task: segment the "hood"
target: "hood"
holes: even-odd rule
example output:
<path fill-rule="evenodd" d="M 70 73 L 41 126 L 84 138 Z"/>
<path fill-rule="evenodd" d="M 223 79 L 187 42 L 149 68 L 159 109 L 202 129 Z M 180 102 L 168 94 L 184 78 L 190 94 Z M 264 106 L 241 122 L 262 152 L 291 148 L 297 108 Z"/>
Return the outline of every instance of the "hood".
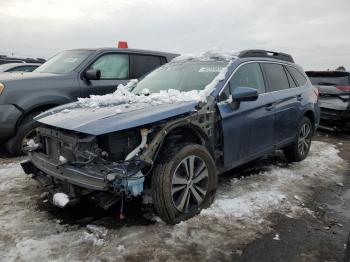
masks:
<path fill-rule="evenodd" d="M 4 73 L 1 73 L 0 76 L 0 82 L 6 83 L 7 82 L 15 81 L 20 80 L 41 79 L 45 79 L 58 76 L 60 75 L 50 73 L 30 72 L 8 72 Z"/>
<path fill-rule="evenodd" d="M 0 82 L 6 82 L 20 80 L 36 79 L 41 78 L 49 78 L 54 77 L 59 75 L 55 74 L 48 73 L 32 72 L 15 72 L 9 73 L 2 73 L 0 76 Z"/>
<path fill-rule="evenodd" d="M 35 120 L 48 125 L 60 128 L 94 135 L 98 135 L 123 130 L 156 122 L 165 119 L 193 111 L 198 104 L 195 100 L 190 102 L 185 102 L 170 104 L 153 105 L 145 103 L 124 104 L 120 105 L 96 108 L 81 107 L 77 102 L 57 107 L 43 113 L 36 117 Z"/>

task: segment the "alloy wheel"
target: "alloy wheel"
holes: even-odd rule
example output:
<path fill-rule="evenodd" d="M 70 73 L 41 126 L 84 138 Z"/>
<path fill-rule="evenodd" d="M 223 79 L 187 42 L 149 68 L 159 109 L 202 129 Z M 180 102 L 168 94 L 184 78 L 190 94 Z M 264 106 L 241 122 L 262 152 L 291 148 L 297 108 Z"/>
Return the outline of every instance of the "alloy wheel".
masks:
<path fill-rule="evenodd" d="M 312 129 L 309 123 L 304 123 L 301 128 L 300 130 L 298 142 L 298 148 L 300 155 L 304 156 L 308 151 L 311 143 Z"/>
<path fill-rule="evenodd" d="M 187 213 L 199 207 L 203 201 L 207 194 L 208 188 L 209 177 L 208 170 L 206 163 L 199 157 L 194 155 L 190 155 L 183 159 L 177 167 L 174 172 L 172 178 L 172 186 L 171 190 L 173 202 L 177 210 L 183 213 Z"/>

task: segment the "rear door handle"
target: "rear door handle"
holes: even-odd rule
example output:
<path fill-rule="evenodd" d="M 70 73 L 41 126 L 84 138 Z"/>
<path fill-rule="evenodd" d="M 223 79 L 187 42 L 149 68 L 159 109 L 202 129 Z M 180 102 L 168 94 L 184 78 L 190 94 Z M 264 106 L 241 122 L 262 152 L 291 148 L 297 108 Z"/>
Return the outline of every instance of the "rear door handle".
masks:
<path fill-rule="evenodd" d="M 299 101 L 303 100 L 303 96 L 300 94 L 296 96 L 297 100 Z"/>
<path fill-rule="evenodd" d="M 272 111 L 275 107 L 276 106 L 272 103 L 270 104 L 269 104 L 264 108 L 268 111 Z"/>

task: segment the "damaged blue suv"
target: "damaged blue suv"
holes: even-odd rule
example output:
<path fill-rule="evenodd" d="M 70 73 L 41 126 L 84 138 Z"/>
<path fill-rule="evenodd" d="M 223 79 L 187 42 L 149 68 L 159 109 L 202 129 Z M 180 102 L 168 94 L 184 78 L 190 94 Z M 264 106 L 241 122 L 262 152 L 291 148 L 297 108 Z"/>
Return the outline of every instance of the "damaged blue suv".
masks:
<path fill-rule="evenodd" d="M 132 81 L 126 86 L 121 86 L 112 94 L 81 99 L 77 102 L 54 108 L 39 115 L 36 120 L 40 122 L 36 138 L 28 142 L 29 160 L 21 164 L 25 172 L 44 185 L 49 192 L 51 203 L 61 207 L 74 204 L 83 199 L 87 199 L 106 209 L 118 202 L 123 202 L 134 197 L 141 197 L 149 204 L 153 205 L 155 212 L 167 223 L 174 224 L 194 216 L 213 202 L 217 186 L 217 175 L 278 149 L 282 149 L 289 161 L 301 161 L 308 155 L 312 137 L 319 122 L 318 92 L 312 85 L 303 71 L 288 54 L 258 50 L 248 50 L 231 55 L 209 52 L 197 57 L 180 57 L 150 73 L 140 81 Z"/>

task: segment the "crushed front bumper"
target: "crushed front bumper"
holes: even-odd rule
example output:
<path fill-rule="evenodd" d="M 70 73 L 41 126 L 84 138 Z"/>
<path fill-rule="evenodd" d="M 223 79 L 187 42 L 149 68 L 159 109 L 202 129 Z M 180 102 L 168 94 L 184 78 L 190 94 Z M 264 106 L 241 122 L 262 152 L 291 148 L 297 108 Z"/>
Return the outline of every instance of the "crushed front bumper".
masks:
<path fill-rule="evenodd" d="M 134 197 L 141 195 L 143 189 L 144 177 L 140 170 L 139 166 L 131 164 L 129 168 L 127 164 L 113 164 L 105 165 L 91 164 L 80 167 L 68 164 L 62 164 L 54 162 L 44 154 L 39 152 L 29 152 L 29 160 L 20 164 L 26 174 L 31 174 L 33 178 L 43 185 L 48 191 L 52 197 L 57 193 L 61 193 L 67 194 L 72 204 L 79 202 L 82 197 L 87 197 L 94 201 L 99 206 L 106 209 L 119 200 L 121 196 Z M 110 170 L 109 174 L 106 170 Z"/>

